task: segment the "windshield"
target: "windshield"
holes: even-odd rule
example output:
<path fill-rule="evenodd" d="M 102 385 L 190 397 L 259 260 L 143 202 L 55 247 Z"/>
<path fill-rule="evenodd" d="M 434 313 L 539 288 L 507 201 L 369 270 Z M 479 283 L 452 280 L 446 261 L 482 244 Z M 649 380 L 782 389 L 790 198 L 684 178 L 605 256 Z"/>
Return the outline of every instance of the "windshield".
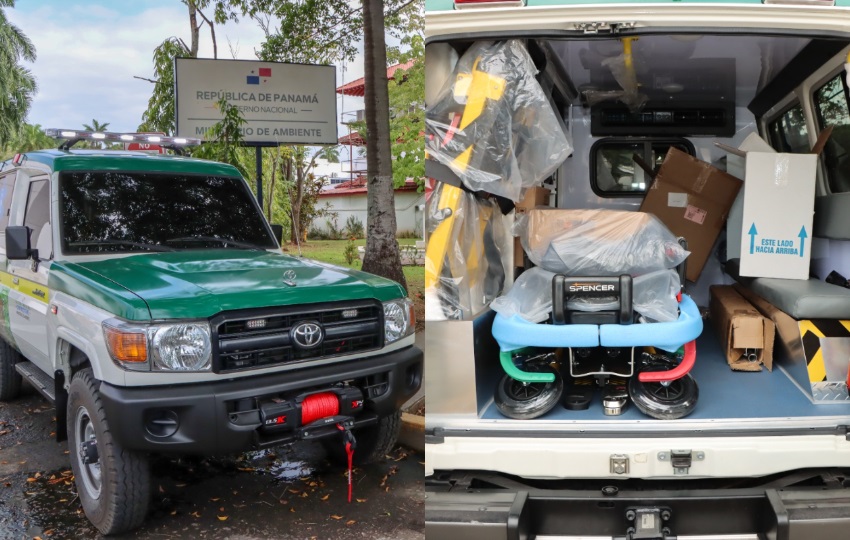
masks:
<path fill-rule="evenodd" d="M 109 171 L 81 172 L 61 172 L 59 179 L 62 237 L 62 251 L 66 254 L 105 252 L 147 252 L 205 248 L 264 249 L 277 247 L 246 186 L 241 178 L 195 175 Z"/>

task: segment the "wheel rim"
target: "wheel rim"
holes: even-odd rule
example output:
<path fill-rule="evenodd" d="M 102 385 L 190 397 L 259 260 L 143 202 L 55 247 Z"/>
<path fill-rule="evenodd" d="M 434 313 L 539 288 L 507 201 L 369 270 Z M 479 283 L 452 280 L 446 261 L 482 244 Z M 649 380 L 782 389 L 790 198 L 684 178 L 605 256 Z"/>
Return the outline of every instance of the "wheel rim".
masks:
<path fill-rule="evenodd" d="M 517 401 L 526 401 L 538 397 L 543 391 L 547 383 L 525 383 L 511 379 L 510 379 L 507 390 L 508 396 Z"/>
<path fill-rule="evenodd" d="M 85 488 L 93 498 L 98 499 L 100 494 L 102 485 L 102 475 L 100 457 L 97 461 L 90 463 L 86 463 L 85 460 L 86 451 L 84 446 L 86 442 L 92 441 L 97 448 L 96 434 L 92 420 L 86 408 L 81 406 L 77 411 L 75 422 L 75 432 L 77 444 L 76 452 L 77 452 L 76 458 L 79 464 L 80 472 Z"/>
<path fill-rule="evenodd" d="M 647 393 L 654 399 L 661 402 L 671 402 L 679 400 L 683 396 L 685 389 L 683 383 L 679 380 L 675 380 L 666 385 L 659 383 L 648 383 L 646 386 Z"/>

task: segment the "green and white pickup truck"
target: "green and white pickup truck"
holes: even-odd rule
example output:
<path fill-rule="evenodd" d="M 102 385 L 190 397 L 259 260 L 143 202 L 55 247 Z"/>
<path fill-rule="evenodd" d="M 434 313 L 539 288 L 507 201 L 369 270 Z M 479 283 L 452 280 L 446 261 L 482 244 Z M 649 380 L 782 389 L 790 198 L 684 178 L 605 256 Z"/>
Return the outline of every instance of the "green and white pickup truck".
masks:
<path fill-rule="evenodd" d="M 78 491 L 86 515 L 104 535 L 133 529 L 144 521 L 150 496 L 148 453 L 207 455 L 264 448 L 304 439 L 322 439 L 334 459 L 346 462 L 345 441 L 356 439 L 355 463 L 381 458 L 395 441 L 400 423 L 400 408 L 421 386 L 423 354 L 414 344 L 412 307 L 400 285 L 370 274 L 285 255 L 245 181 L 233 166 L 179 156 L 163 156 L 121 151 L 71 150 L 67 142 L 61 149 L 20 153 L 0 167 L 0 401 L 16 399 L 24 378 L 57 406 L 57 439 L 67 439 Z"/>

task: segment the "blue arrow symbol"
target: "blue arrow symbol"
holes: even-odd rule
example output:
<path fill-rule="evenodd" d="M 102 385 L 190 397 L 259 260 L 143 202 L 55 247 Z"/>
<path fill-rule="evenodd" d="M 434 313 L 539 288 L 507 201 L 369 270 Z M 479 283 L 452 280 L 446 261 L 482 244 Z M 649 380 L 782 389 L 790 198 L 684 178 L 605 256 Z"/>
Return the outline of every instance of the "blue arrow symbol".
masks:
<path fill-rule="evenodd" d="M 804 225 L 799 232 L 798 236 L 800 239 L 800 257 L 803 257 L 804 255 L 805 238 L 807 238 L 807 234 Z"/>
<path fill-rule="evenodd" d="M 751 236 L 750 249 L 749 253 L 752 254 L 754 253 L 754 247 L 755 235 L 758 235 L 757 230 L 755 225 L 753 221 L 748 233 Z"/>

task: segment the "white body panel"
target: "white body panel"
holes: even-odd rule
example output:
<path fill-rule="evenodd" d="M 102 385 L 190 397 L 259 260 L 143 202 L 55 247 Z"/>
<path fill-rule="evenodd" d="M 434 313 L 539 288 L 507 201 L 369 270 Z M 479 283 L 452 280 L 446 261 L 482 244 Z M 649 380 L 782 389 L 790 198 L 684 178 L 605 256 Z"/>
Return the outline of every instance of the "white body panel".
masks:
<path fill-rule="evenodd" d="M 442 444 L 425 444 L 426 475 L 433 474 L 435 470 L 491 470 L 526 478 L 550 479 L 567 478 L 684 478 L 674 475 L 670 462 L 658 458 L 659 453 L 682 449 L 704 453 L 704 460 L 694 460 L 686 477 L 757 477 L 800 468 L 839 467 L 850 466 L 850 445 L 843 435 L 809 435 L 811 436 L 751 437 L 743 436 L 723 437 L 613 438 L 469 437 L 447 437 Z M 625 474 L 612 474 L 610 460 L 612 455 L 623 455 L 629 457 L 629 472 Z"/>

